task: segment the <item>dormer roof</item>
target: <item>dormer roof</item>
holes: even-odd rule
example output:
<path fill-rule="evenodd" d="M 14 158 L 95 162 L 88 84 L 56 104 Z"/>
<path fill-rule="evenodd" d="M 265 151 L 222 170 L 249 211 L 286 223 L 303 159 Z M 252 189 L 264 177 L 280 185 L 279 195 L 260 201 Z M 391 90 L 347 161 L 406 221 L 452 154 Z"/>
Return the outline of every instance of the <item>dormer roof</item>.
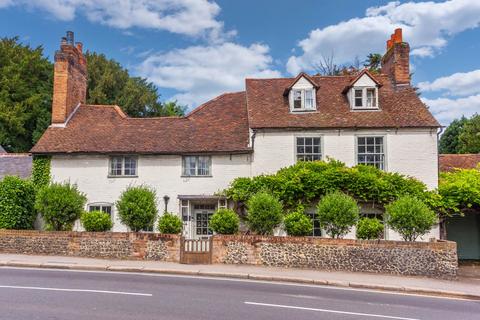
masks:
<path fill-rule="evenodd" d="M 305 78 L 308 82 L 310 82 L 315 89 L 318 89 L 318 85 L 309 75 L 304 72 L 300 72 L 286 88 L 285 87 L 284 95 L 288 95 L 288 94 L 292 88 L 301 78 Z"/>
<path fill-rule="evenodd" d="M 365 75 L 366 75 L 379 87 L 382 85 L 370 71 L 366 68 L 364 68 L 364 69 L 360 71 L 356 77 L 352 79 L 348 85 L 342 91 L 344 94 L 348 92 L 348 90 L 354 86 L 357 81 Z"/>

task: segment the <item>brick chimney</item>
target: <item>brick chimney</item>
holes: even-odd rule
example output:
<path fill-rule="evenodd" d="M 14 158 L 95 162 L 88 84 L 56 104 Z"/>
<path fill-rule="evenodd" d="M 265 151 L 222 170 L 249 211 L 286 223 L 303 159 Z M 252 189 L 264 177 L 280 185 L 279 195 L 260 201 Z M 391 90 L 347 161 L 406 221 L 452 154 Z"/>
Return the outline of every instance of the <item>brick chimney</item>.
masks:
<path fill-rule="evenodd" d="M 86 59 L 82 52 L 82 43 L 77 42 L 75 45 L 73 32 L 67 31 L 66 37 L 62 38 L 59 50 L 55 53 L 53 98 L 52 107 L 52 124 L 64 124 L 68 118 L 78 104 L 86 102 L 87 76 L 87 68 Z"/>
<path fill-rule="evenodd" d="M 409 57 L 410 49 L 408 42 L 403 42 L 402 29 L 398 27 L 387 42 L 386 52 L 382 59 L 381 73 L 389 75 L 395 86 L 410 85 Z"/>

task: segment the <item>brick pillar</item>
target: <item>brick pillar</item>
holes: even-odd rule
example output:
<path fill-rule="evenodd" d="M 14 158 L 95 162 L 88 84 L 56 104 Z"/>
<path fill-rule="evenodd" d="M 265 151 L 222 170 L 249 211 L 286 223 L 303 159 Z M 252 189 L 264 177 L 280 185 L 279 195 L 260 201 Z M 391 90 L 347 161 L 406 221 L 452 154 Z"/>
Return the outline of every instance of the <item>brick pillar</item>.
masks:
<path fill-rule="evenodd" d="M 52 104 L 52 124 L 60 124 L 65 123 L 69 116 L 78 104 L 86 102 L 87 76 L 87 68 L 86 59 L 82 52 L 82 44 L 78 43 L 74 44 L 73 32 L 67 32 L 67 37 L 63 37 L 61 42 L 60 49 L 55 54 L 53 99 Z"/>
<path fill-rule="evenodd" d="M 381 73 L 389 75 L 395 85 L 410 85 L 410 81 L 409 58 L 410 48 L 408 42 L 403 42 L 402 29 L 395 29 L 395 32 L 387 42 L 387 50 L 385 54 L 382 59 Z"/>

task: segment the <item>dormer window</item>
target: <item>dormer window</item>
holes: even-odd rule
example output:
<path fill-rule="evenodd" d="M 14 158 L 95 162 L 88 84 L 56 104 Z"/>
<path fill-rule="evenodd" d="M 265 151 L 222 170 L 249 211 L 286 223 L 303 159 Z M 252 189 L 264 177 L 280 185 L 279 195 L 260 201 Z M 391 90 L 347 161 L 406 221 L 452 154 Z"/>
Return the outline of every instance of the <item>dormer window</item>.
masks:
<path fill-rule="evenodd" d="M 376 87 L 371 87 L 355 88 L 355 86 L 352 90 L 353 95 L 352 104 L 352 109 L 378 109 L 378 103 L 377 105 L 378 97 L 378 91 Z"/>
<path fill-rule="evenodd" d="M 315 108 L 314 89 L 293 89 L 291 92 L 291 110 L 295 112 L 296 111 L 308 111 L 315 110 Z"/>

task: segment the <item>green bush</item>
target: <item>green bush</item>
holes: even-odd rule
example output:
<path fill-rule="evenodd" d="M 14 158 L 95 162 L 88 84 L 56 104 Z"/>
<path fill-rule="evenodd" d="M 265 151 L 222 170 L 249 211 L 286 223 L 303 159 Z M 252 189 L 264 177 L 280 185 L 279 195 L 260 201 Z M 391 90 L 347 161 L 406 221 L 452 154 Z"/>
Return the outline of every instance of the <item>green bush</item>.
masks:
<path fill-rule="evenodd" d="M 238 232 L 239 226 L 239 218 L 237 214 L 233 210 L 229 209 L 218 209 L 212 216 L 209 222 L 209 228 L 214 232 L 218 234 L 234 234 Z"/>
<path fill-rule="evenodd" d="M 48 229 L 59 231 L 67 230 L 71 230 L 75 221 L 81 217 L 86 201 L 85 195 L 78 190 L 76 185 L 67 182 L 65 183 L 53 183 L 40 189 L 37 194 L 35 205 L 36 210 L 41 214 L 46 224 Z"/>
<path fill-rule="evenodd" d="M 427 233 L 433 226 L 437 220 L 436 214 L 426 205 L 420 200 L 411 196 L 405 196 L 386 206 L 386 211 L 387 217 L 386 222 L 389 227 L 400 234 L 405 241 L 415 241 L 418 237 Z"/>
<path fill-rule="evenodd" d="M 7 176 L 2 180 L 0 182 L 0 229 L 33 229 L 36 216 L 36 213 L 34 209 L 35 195 L 34 185 L 30 181 L 21 179 L 15 176 Z"/>
<path fill-rule="evenodd" d="M 111 218 L 109 214 L 102 211 L 92 211 L 90 212 L 84 212 L 81 216 L 81 222 L 86 231 L 95 232 L 99 232 L 108 231 L 112 228 L 113 224 Z"/>
<path fill-rule="evenodd" d="M 35 187 L 38 189 L 49 184 L 50 180 L 51 157 L 43 156 L 34 156 L 32 162 L 32 181 Z"/>
<path fill-rule="evenodd" d="M 158 229 L 160 233 L 167 234 L 180 234 L 183 228 L 183 224 L 182 220 L 175 214 L 166 212 L 159 218 L 158 225 Z"/>
<path fill-rule="evenodd" d="M 381 237 L 384 230 L 384 225 L 379 219 L 375 218 L 363 218 L 358 221 L 356 231 L 356 235 L 357 239 L 366 239 L 364 240 L 373 239 L 378 239 Z"/>
<path fill-rule="evenodd" d="M 313 229 L 313 225 L 312 221 L 306 214 L 301 211 L 303 210 L 297 210 L 299 211 L 294 211 L 290 213 L 285 216 L 284 223 L 285 229 L 288 235 L 293 236 L 307 236 L 312 235 Z"/>
<path fill-rule="evenodd" d="M 331 238 L 339 238 L 345 236 L 350 230 L 353 225 L 355 225 L 359 217 L 359 209 L 355 200 L 351 197 L 339 191 L 335 191 L 324 196 L 319 203 L 317 207 L 318 218 L 320 225 Z"/>
<path fill-rule="evenodd" d="M 121 222 L 131 229 L 133 231 L 148 230 L 152 230 L 157 212 L 155 191 L 146 186 L 139 186 L 135 187 L 129 187 L 121 194 L 120 199 L 116 202 L 116 206 Z"/>
<path fill-rule="evenodd" d="M 264 191 L 260 191 L 254 195 L 248 200 L 247 205 L 248 214 L 247 215 L 247 222 L 251 231 L 263 235 L 269 235 L 273 234 L 273 230 L 281 224 L 283 216 L 283 208 L 281 203 L 278 198 L 269 193 Z"/>

